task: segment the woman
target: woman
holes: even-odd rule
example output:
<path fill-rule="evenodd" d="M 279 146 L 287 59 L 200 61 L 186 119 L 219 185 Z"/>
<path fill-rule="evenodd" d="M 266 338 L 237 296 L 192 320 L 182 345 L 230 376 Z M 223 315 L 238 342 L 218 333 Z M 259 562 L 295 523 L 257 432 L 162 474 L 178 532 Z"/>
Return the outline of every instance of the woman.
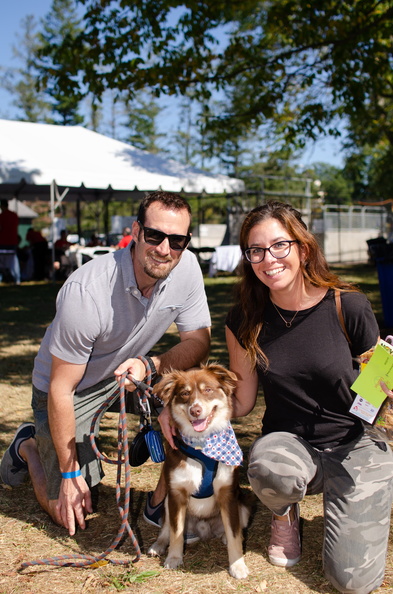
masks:
<path fill-rule="evenodd" d="M 351 285 L 340 280 L 330 271 L 320 248 L 295 209 L 278 201 L 254 208 L 247 216 L 241 228 L 240 244 L 243 255 L 243 270 L 238 292 L 237 304 L 228 315 L 226 332 L 231 368 L 239 377 L 234 406 L 234 416 L 246 415 L 254 408 L 259 382 L 263 389 L 266 405 L 261 437 L 253 444 L 250 454 L 248 473 L 250 483 L 257 496 L 272 512 L 271 537 L 268 549 L 269 559 L 275 565 L 290 567 L 300 561 L 299 504 L 306 494 L 324 493 L 324 532 L 323 565 L 327 577 L 340 592 L 365 594 L 382 584 L 389 531 L 393 466 L 392 452 L 383 439 L 364 428 L 360 420 L 348 412 L 354 396 L 350 388 L 357 375 L 354 359 L 375 345 L 378 339 L 378 326 L 367 298 Z M 335 289 L 339 289 L 348 341 L 339 320 L 335 302 Z"/>

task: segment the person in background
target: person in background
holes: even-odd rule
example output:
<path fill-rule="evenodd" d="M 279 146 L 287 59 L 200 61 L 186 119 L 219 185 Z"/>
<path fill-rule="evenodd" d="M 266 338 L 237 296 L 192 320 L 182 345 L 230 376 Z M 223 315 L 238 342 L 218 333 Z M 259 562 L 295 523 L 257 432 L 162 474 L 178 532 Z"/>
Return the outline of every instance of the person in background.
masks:
<path fill-rule="evenodd" d="M 119 242 L 116 247 L 116 249 L 121 249 L 127 247 L 131 241 L 132 240 L 131 229 L 130 227 L 125 227 L 123 230 L 122 234 L 122 238 Z"/>
<path fill-rule="evenodd" d="M 42 280 L 49 277 L 49 255 L 48 243 L 46 239 L 39 230 L 36 230 L 30 226 L 26 235 L 26 239 L 30 244 L 31 247 L 34 265 L 34 274 L 33 276 L 34 280 Z"/>
<path fill-rule="evenodd" d="M 3 198 L 0 203 L 1 210 L 0 217 L 0 249 L 12 249 L 16 250 L 18 245 L 18 231 L 19 219 L 17 214 L 9 209 L 9 202 Z"/>
<path fill-rule="evenodd" d="M 14 252 L 15 257 L 11 256 L 9 260 L 9 269 L 16 284 L 20 284 L 20 267 L 17 253 L 19 242 L 18 232 L 19 218 L 17 214 L 9 209 L 9 205 L 8 200 L 2 199 L 0 202 L 1 211 L 0 216 L 0 250 L 4 250 L 8 252 Z"/>
<path fill-rule="evenodd" d="M 252 488 L 260 500 L 272 511 L 271 534 L 268 553 L 271 564 L 290 568 L 301 560 L 301 546 L 299 526 L 299 504 L 306 495 L 322 493 L 324 510 L 323 565 L 326 576 L 338 591 L 350 594 L 367 594 L 382 584 L 386 560 L 392 499 L 393 457 L 385 438 L 348 411 L 355 396 L 350 387 L 358 375 L 353 362 L 377 343 L 379 331 L 370 303 L 363 294 L 331 272 L 315 238 L 308 230 L 299 212 L 287 204 L 270 202 L 253 210 L 245 217 L 240 234 L 240 245 L 243 255 L 243 269 L 237 296 L 237 303 L 227 317 L 226 333 L 231 369 L 239 377 L 234 402 L 234 416 L 246 415 L 254 408 L 259 382 L 263 389 L 266 407 L 262 423 L 262 434 L 250 449 L 248 475 Z M 339 293 L 348 341 L 340 324 L 335 299 L 335 291 Z M 393 391 L 385 390 L 388 396 L 393 397 Z"/>
<path fill-rule="evenodd" d="M 71 243 L 67 240 L 67 232 L 65 229 L 61 230 L 59 239 L 56 240 L 55 245 L 55 250 L 59 252 L 59 255 L 64 255 L 66 251 L 70 247 Z"/>
<path fill-rule="evenodd" d="M 38 502 L 55 522 L 67 528 L 71 536 L 78 525 L 85 529 L 85 514 L 92 511 L 91 491 L 103 477 L 101 465 L 90 445 L 89 437 L 92 418 L 99 407 L 110 398 L 115 402 L 119 395 L 118 379 L 126 369 L 135 380 L 144 380 L 147 369 L 138 356 L 146 356 L 174 322 L 179 330 L 179 342 L 170 349 L 148 359 L 153 378 L 172 368 L 187 369 L 207 360 L 210 344 L 210 317 L 201 270 L 195 256 L 187 249 L 190 239 L 191 210 L 187 201 L 176 194 L 158 191 L 148 195 L 141 202 L 137 220 L 132 224 L 133 239 L 128 248 L 112 252 L 89 261 L 68 277 L 58 294 L 56 316 L 47 330 L 34 363 L 32 405 L 35 422 L 22 424 L 0 462 L 0 477 L 5 484 L 16 488 L 29 473 Z M 161 478 L 150 498 L 151 507 L 147 507 L 145 517 L 151 524 L 156 521 L 150 512 L 156 512 L 166 493 L 165 483 Z M 165 407 L 158 418 L 168 414 Z M 127 380 L 128 389 L 136 388 Z"/>
<path fill-rule="evenodd" d="M 86 247 L 93 247 L 102 246 L 102 243 L 98 236 L 96 234 L 92 234 L 89 241 L 86 245 Z"/>
<path fill-rule="evenodd" d="M 67 240 L 67 232 L 64 228 L 60 233 L 60 237 L 56 241 L 54 245 L 54 249 L 55 251 L 54 256 L 55 256 L 53 265 L 55 272 L 55 277 L 59 280 L 63 280 L 67 278 L 72 271 L 72 267 L 69 256 L 67 252 L 72 244 Z"/>
<path fill-rule="evenodd" d="M 33 260 L 31 247 L 28 245 L 24 245 L 22 248 L 20 245 L 22 241 L 22 237 L 18 234 L 18 244 L 17 253 L 20 269 L 21 281 L 28 281 L 33 278 L 34 270 L 34 264 Z"/>

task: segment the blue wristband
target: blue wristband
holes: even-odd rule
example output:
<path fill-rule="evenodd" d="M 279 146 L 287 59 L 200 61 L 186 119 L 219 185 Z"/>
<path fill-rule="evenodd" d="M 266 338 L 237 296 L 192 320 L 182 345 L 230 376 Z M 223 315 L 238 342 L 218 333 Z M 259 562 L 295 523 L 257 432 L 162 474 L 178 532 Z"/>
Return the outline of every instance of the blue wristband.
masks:
<path fill-rule="evenodd" d="M 67 472 L 61 473 L 62 478 L 65 479 L 76 478 L 80 476 L 81 476 L 81 471 L 79 468 L 78 470 L 70 472 Z"/>

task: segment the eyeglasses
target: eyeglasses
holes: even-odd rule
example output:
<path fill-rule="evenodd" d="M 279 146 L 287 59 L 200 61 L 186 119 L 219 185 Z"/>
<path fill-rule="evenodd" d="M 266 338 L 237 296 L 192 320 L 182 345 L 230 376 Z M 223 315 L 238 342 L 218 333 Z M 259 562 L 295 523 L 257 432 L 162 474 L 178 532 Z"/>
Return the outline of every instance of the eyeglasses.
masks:
<path fill-rule="evenodd" d="M 264 259 L 267 250 L 275 259 L 280 259 L 284 258 L 290 254 L 292 243 L 298 243 L 298 240 L 284 240 L 275 243 L 268 248 L 256 247 L 252 247 L 244 250 L 244 256 L 249 262 L 254 264 L 262 262 Z"/>
<path fill-rule="evenodd" d="M 138 223 L 143 230 L 144 234 L 144 241 L 150 245 L 158 246 L 167 238 L 169 242 L 170 248 L 177 251 L 183 251 L 187 246 L 191 239 L 191 235 L 167 234 L 162 231 L 147 227 L 145 227 L 139 220 Z"/>

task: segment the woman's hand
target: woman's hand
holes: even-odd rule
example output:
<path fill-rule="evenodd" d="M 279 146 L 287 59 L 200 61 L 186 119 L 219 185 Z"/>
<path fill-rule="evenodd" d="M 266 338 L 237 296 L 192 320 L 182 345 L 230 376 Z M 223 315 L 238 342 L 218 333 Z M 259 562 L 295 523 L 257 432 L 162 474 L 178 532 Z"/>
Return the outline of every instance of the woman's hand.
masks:
<path fill-rule="evenodd" d="M 172 420 L 169 409 L 166 407 L 164 407 L 158 418 L 162 432 L 169 444 L 173 449 L 177 449 L 174 443 L 173 436 L 177 434 L 175 428 L 171 422 Z"/>
<path fill-rule="evenodd" d="M 383 380 L 380 380 L 380 385 L 382 389 L 384 392 L 388 397 L 393 399 L 393 390 L 391 390 L 388 388 Z"/>

